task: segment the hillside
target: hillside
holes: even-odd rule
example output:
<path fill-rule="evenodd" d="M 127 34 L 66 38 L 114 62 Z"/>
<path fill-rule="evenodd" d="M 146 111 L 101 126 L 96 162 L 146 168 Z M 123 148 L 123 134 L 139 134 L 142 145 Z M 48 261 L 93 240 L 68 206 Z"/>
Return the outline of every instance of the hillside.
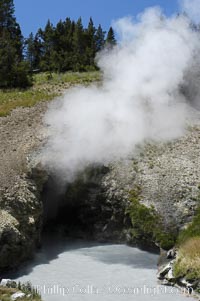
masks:
<path fill-rule="evenodd" d="M 84 237 L 92 236 L 92 238 L 101 241 L 126 242 L 134 246 L 155 250 L 159 247 L 167 250 L 176 245 L 177 236 L 193 219 L 199 206 L 199 182 L 200 174 L 199 161 L 200 135 L 199 114 L 194 111 L 193 123 L 188 128 L 185 135 L 179 139 L 166 143 L 150 143 L 140 146 L 131 158 L 112 163 L 106 166 L 95 166 L 86 171 L 73 183 L 67 185 L 61 199 L 59 199 L 55 179 L 42 166 L 38 160 L 38 153 L 48 137 L 48 130 L 43 123 L 43 118 L 48 106 L 48 102 L 38 101 L 35 105 L 26 107 L 18 107 L 10 112 L 8 116 L 0 118 L 0 132 L 1 138 L 0 153 L 2 159 L 0 163 L 0 183 L 1 187 L 0 202 L 0 269 L 4 271 L 17 266 L 26 259 L 31 257 L 37 247 L 42 243 L 41 238 L 44 223 L 48 223 L 50 206 L 47 201 L 50 195 L 57 199 L 55 219 L 61 218 L 61 213 L 65 212 L 65 226 L 68 230 L 68 235 L 76 235 Z M 61 93 L 66 85 L 70 86 L 75 82 L 64 84 L 55 82 L 49 90 L 50 84 L 42 82 L 41 87 L 54 95 L 55 91 Z M 85 228 L 85 234 L 73 228 L 73 219 Z M 182 273 L 179 268 L 177 273 L 178 277 L 184 277 L 188 270 Z M 195 279 L 200 278 L 200 274 L 196 274 Z M 34 86 L 37 91 L 38 86 Z"/>

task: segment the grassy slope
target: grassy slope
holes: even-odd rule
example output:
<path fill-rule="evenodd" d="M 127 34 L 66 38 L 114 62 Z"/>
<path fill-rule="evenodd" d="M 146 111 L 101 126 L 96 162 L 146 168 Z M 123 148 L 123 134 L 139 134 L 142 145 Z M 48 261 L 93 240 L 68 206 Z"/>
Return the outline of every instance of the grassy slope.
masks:
<path fill-rule="evenodd" d="M 176 277 L 185 277 L 187 281 L 188 280 L 190 281 L 191 280 L 200 279 L 200 237 L 194 237 L 187 239 L 185 242 L 180 245 L 177 259 L 174 268 L 174 273 Z"/>
<path fill-rule="evenodd" d="M 186 277 L 187 280 L 193 280 L 197 279 L 200 280 L 200 208 L 199 208 L 196 213 L 195 218 L 194 216 L 193 221 L 189 224 L 187 228 L 182 231 L 179 235 L 178 242 L 177 241 L 178 252 L 178 256 L 175 263 L 174 269 L 174 273 L 176 277 Z"/>
<path fill-rule="evenodd" d="M 34 82 L 33 87 L 25 90 L 17 90 L 19 89 L 11 90 L 5 90 L 7 91 L 0 90 L 0 116 L 5 116 L 9 114 L 12 110 L 18 107 L 29 107 L 34 105 L 40 101 L 47 101 L 52 99 L 57 96 L 61 95 L 62 91 L 72 85 L 80 84 L 84 84 L 86 85 L 92 82 L 100 80 L 101 76 L 100 72 L 96 71 L 97 72 L 91 72 L 75 73 L 69 72 L 61 74 L 52 73 L 51 78 L 48 73 L 43 73 L 34 75 Z"/>

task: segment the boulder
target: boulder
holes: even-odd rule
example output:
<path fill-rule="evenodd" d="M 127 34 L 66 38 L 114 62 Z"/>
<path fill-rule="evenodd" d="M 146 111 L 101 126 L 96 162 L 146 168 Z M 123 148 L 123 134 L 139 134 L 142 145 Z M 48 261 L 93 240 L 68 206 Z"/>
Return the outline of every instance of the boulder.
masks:
<path fill-rule="evenodd" d="M 161 280 L 166 279 L 166 275 L 168 275 L 169 271 L 173 270 L 172 269 L 172 264 L 170 261 L 168 264 L 161 268 L 157 275 L 158 279 Z"/>
<path fill-rule="evenodd" d="M 6 287 L 7 285 L 11 280 L 9 279 L 2 279 L 0 283 L 0 286 L 2 286 Z"/>
<path fill-rule="evenodd" d="M 170 249 L 167 253 L 167 259 L 175 259 L 176 257 L 176 252 L 175 248 Z"/>
<path fill-rule="evenodd" d="M 19 291 L 19 292 L 14 293 L 11 297 L 11 300 L 15 300 L 20 299 L 24 297 L 25 297 L 25 293 Z"/>

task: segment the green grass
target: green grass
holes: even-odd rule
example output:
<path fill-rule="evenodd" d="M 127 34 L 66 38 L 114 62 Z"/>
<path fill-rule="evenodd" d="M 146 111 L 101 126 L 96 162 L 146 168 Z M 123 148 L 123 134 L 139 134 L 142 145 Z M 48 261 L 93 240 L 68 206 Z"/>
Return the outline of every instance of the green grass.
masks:
<path fill-rule="evenodd" d="M 45 83 L 52 84 L 64 84 L 68 83 L 73 85 L 76 84 L 85 84 L 90 83 L 95 81 L 99 81 L 101 78 L 101 73 L 98 71 L 93 71 L 89 72 L 76 72 L 56 73 L 40 73 L 35 75 L 34 78 L 34 82 L 36 85 L 47 84 Z"/>
<path fill-rule="evenodd" d="M 174 275 L 177 277 L 186 277 L 187 280 L 191 280 L 200 279 L 200 207 L 199 207 L 191 223 L 185 229 L 180 232 L 177 240 L 178 256 L 175 263 L 174 268 Z"/>
<path fill-rule="evenodd" d="M 39 91 L 30 89 L 22 91 L 18 90 L 13 90 L 1 91 L 0 89 L 0 116 L 7 116 L 14 109 L 18 107 L 30 107 L 36 104 L 37 102 L 49 100 L 53 99 L 58 94 L 54 93 L 49 93 L 49 94 L 44 91 Z"/>
<path fill-rule="evenodd" d="M 0 117 L 8 115 L 14 109 L 18 107 L 30 107 L 41 101 L 47 101 L 51 100 L 57 96 L 61 95 L 64 89 L 68 88 L 73 85 L 80 84 L 86 85 L 96 81 L 100 81 L 101 77 L 101 73 L 97 71 L 89 72 L 78 73 L 69 72 L 61 74 L 52 73 L 51 76 L 47 73 L 41 73 L 34 75 L 33 82 L 34 82 L 33 87 L 23 90 L 14 89 L 12 90 L 0 90 Z"/>
<path fill-rule="evenodd" d="M 174 265 L 174 273 L 175 277 L 179 278 L 180 277 L 184 277 L 188 280 L 193 280 L 200 279 L 200 237 L 193 237 L 186 240 L 179 248 L 178 252 L 178 256 Z"/>
<path fill-rule="evenodd" d="M 180 232 L 177 241 L 178 255 L 176 261 L 174 265 L 174 275 L 177 277 L 186 277 L 187 280 L 200 280 L 200 206 L 199 206 L 191 223 L 184 229 Z M 200 194 L 197 198 L 198 203 L 200 200 Z"/>

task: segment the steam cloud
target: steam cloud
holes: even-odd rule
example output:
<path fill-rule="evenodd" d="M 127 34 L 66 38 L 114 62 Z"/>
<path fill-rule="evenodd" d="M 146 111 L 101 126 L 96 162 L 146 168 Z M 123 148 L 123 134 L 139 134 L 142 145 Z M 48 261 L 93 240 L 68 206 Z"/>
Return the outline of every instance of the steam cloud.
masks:
<path fill-rule="evenodd" d="M 68 180 L 88 164 L 109 162 L 116 159 L 123 158 L 134 152 L 135 147 L 147 140 L 164 140 L 176 138 L 183 133 L 188 115 L 188 107 L 186 97 L 180 92 L 180 88 L 184 83 L 188 71 L 194 62 L 196 53 L 200 50 L 200 39 L 197 33 L 191 29 L 191 23 L 187 17 L 183 16 L 164 17 L 160 8 L 149 8 L 135 19 L 127 18 L 120 19 L 114 24 L 120 38 L 120 44 L 111 51 L 105 50 L 97 58 L 98 64 L 103 72 L 103 82 L 101 86 L 95 85 L 88 87 L 79 87 L 73 88 L 66 92 L 63 98 L 52 103 L 44 119 L 49 127 L 50 135 L 47 143 L 43 151 L 43 159 L 48 168 L 58 171 Z"/>
<path fill-rule="evenodd" d="M 182 7 L 182 12 L 185 12 L 190 18 L 191 19 L 196 23 L 198 23 L 200 20 L 200 0 L 181 0 L 180 3 L 181 9 Z"/>

